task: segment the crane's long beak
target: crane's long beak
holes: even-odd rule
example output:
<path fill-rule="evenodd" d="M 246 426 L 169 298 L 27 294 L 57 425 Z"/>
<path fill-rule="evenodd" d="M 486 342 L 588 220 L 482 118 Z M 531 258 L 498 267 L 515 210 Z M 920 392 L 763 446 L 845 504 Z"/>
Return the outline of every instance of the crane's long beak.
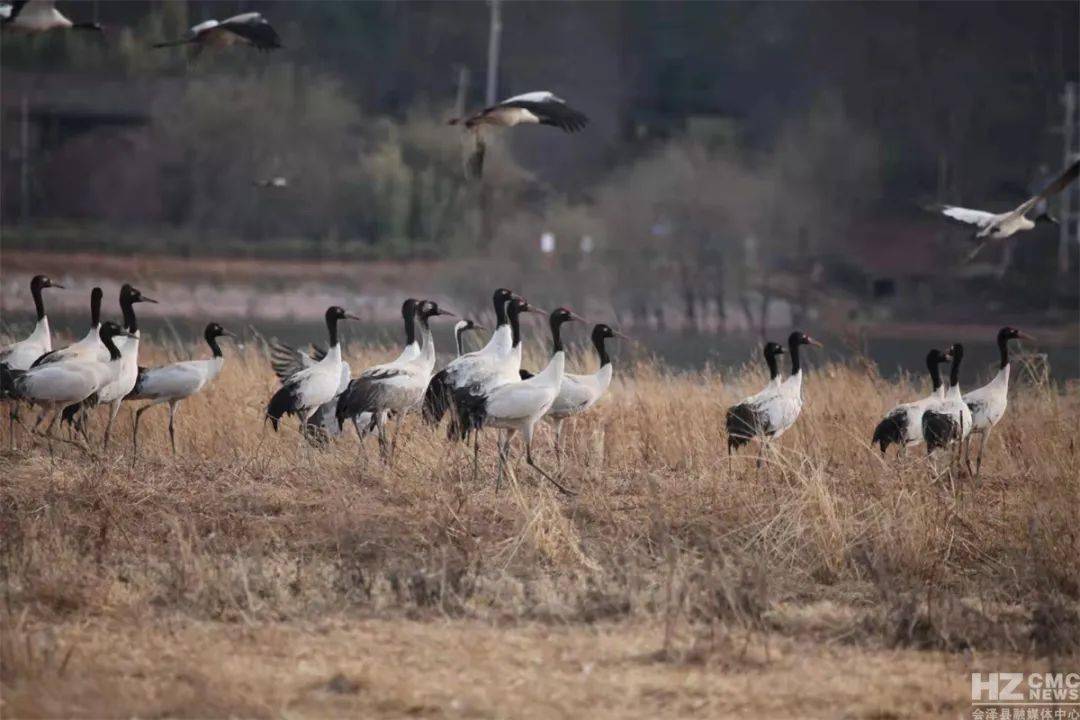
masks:
<path fill-rule="evenodd" d="M 807 337 L 808 344 L 817 347 L 824 347 L 822 343 L 808 336 Z"/>
<path fill-rule="evenodd" d="M 1017 338 L 1026 340 L 1035 341 L 1034 337 L 1022 331 L 1017 331 Z"/>
<path fill-rule="evenodd" d="M 230 337 L 235 339 L 239 339 L 239 336 L 235 333 L 231 331 L 223 329 L 222 330 L 222 334 L 225 336 Z"/>
<path fill-rule="evenodd" d="M 541 308 L 531 305 L 529 305 L 526 311 L 540 314 L 548 316 L 549 312 Z"/>
<path fill-rule="evenodd" d="M 141 296 L 140 302 L 146 302 L 156 304 L 158 304 L 158 301 L 152 298 L 144 296 Z"/>
<path fill-rule="evenodd" d="M 51 283 L 47 286 L 51 288 L 66 289 L 65 286 L 55 283 L 49 282 Z"/>
<path fill-rule="evenodd" d="M 346 313 L 345 315 L 345 319 L 348 319 L 360 321 L 362 319 L 361 318 L 357 316 L 350 313 Z"/>
<path fill-rule="evenodd" d="M 590 322 L 589 321 L 577 314 L 571 311 L 570 314 L 570 320 L 575 321 L 586 323 Z"/>
<path fill-rule="evenodd" d="M 438 315 L 452 317 L 459 317 L 454 313 L 450 311 L 440 308 L 436 314 Z"/>

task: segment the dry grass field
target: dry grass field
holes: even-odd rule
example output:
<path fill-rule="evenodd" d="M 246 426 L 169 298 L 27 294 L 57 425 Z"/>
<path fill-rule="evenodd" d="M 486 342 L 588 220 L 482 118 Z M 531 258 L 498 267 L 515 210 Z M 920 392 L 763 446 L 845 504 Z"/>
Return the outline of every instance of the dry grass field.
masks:
<path fill-rule="evenodd" d="M 728 460 L 723 433 L 724 407 L 764 382 L 757 365 L 721 373 L 675 373 L 649 362 L 617 367 L 613 391 L 593 412 L 573 422 L 562 480 L 580 494 L 563 498 L 520 463 L 513 480 L 495 493 L 493 435 L 486 438 L 482 480 L 473 482 L 468 451 L 409 419 L 391 467 L 351 435 L 324 451 L 303 444 L 292 422 L 277 436 L 260 419 L 275 380 L 261 351 L 226 348 L 226 367 L 211 391 L 180 405 L 177 457 L 170 455 L 164 408 L 143 415 L 140 457 L 133 467 L 128 409 L 113 447 L 90 458 L 76 446 L 57 443 L 52 459 L 42 441 L 18 433 L 16 449 L 0 455 L 0 715 L 7 717 L 724 717 L 968 717 L 970 670 L 1077 667 L 1080 655 L 1080 465 L 1076 444 L 1080 389 L 1014 382 L 1009 412 L 989 443 L 981 480 L 934 478 L 922 452 L 884 458 L 868 444 L 873 425 L 896 401 L 925 394 L 924 380 L 885 382 L 866 364 L 826 365 L 808 374 L 803 416 L 760 471 L 752 451 Z M 354 347 L 347 352 L 355 370 L 389 351 Z M 538 462 L 554 465 L 549 431 L 540 437 Z M 164 360 L 164 349 L 150 347 L 147 360 Z"/>

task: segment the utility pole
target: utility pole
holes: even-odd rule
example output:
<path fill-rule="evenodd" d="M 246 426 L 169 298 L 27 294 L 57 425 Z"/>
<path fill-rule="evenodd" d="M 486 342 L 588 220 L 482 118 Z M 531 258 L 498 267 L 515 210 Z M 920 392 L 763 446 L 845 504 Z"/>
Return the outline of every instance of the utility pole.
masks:
<path fill-rule="evenodd" d="M 460 118 L 464 118 L 466 113 L 467 95 L 470 71 L 466 65 L 459 65 L 457 69 L 458 70 L 457 85 L 457 91 L 455 103 L 455 117 Z"/>
<path fill-rule="evenodd" d="M 489 0 L 490 19 L 489 32 L 487 77 L 486 90 L 486 106 L 495 105 L 498 81 L 498 70 L 502 27 L 501 14 L 501 0 Z"/>
<path fill-rule="evenodd" d="M 20 161 L 20 224 L 25 227 L 29 221 L 29 173 L 30 151 L 29 128 L 29 102 L 27 93 L 24 91 L 21 98 L 20 109 L 20 142 L 21 146 Z"/>
<path fill-rule="evenodd" d="M 1075 183 L 1065 189 L 1061 196 L 1061 213 L 1059 230 L 1058 269 L 1060 276 L 1068 275 L 1070 263 L 1070 245 L 1075 245 L 1077 235 L 1080 231 L 1080 190 Z M 1067 167 L 1080 154 L 1080 119 L 1078 111 L 1078 85 L 1074 82 L 1067 82 L 1063 95 L 1064 115 L 1061 131 L 1063 138 L 1063 167 Z"/>

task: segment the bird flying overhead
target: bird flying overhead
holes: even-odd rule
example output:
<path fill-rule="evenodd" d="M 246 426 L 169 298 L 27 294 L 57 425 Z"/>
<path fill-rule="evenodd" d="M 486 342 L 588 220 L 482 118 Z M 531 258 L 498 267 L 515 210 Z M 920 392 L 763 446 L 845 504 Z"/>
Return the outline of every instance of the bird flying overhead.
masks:
<path fill-rule="evenodd" d="M 231 17 L 223 21 L 207 20 L 194 26 L 180 39 L 157 43 L 152 47 L 159 48 L 190 44 L 195 45 L 200 52 L 204 47 L 221 48 L 241 44 L 252 46 L 259 50 L 268 51 L 282 47 L 279 35 L 264 17 L 259 12 L 250 12 Z"/>
<path fill-rule="evenodd" d="M 1080 159 L 1076 159 L 1057 177 L 1043 188 L 1039 193 L 1031 197 L 1011 211 L 996 214 L 991 212 L 949 205 L 938 205 L 928 208 L 951 219 L 977 228 L 974 237 L 982 242 L 967 257 L 968 262 L 974 258 L 989 240 L 1005 239 L 1019 232 L 1033 229 L 1038 222 L 1059 223 L 1046 209 L 1046 200 L 1064 189 L 1080 175 Z M 1032 220 L 1025 216 L 1036 209 L 1040 212 Z"/>
<path fill-rule="evenodd" d="M 474 148 L 467 161 L 467 173 L 478 179 L 482 173 L 486 145 L 480 133 L 481 128 L 485 125 L 500 127 L 513 127 L 519 124 L 539 124 L 557 127 L 568 133 L 580 131 L 589 123 L 589 118 L 581 112 L 567 105 L 566 101 L 548 91 L 534 91 L 509 98 L 465 118 L 453 118 L 448 123 L 452 125 L 462 125 L 474 134 Z"/>

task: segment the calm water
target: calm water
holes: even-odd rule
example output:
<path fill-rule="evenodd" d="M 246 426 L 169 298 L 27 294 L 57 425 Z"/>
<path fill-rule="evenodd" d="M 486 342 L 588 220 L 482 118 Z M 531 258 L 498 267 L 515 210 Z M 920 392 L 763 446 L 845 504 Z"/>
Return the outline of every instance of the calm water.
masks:
<path fill-rule="evenodd" d="M 758 338 L 745 334 L 718 335 L 644 330 L 634 330 L 637 346 L 618 341 L 609 345 L 614 358 L 652 354 L 677 368 L 699 369 L 707 364 L 720 369 L 760 358 Z M 866 351 L 885 377 L 893 377 L 903 370 L 919 373 L 923 371 L 925 353 L 936 343 L 907 339 L 875 339 L 866 340 Z M 253 325 L 261 334 L 298 346 L 305 346 L 312 341 L 325 344 L 325 326 L 320 322 L 261 321 Z M 1024 346 L 1047 356 L 1052 377 L 1060 381 L 1080 378 L 1080 346 L 1073 344 L 1050 346 L 1028 343 Z M 401 342 L 401 323 L 370 323 L 346 322 L 341 325 L 344 342 L 378 342 L 395 345 Z M 987 378 L 996 372 L 997 346 L 990 337 L 987 341 L 965 341 L 965 379 Z M 141 329 L 156 340 L 170 342 L 176 336 L 185 341 L 200 337 L 204 324 L 185 320 L 166 321 L 144 315 L 140 320 Z M 852 355 L 840 339 L 826 335 L 815 335 L 827 346 L 823 349 L 810 349 L 804 355 L 811 366 L 827 359 L 844 360 Z M 81 337 L 86 327 L 86 314 L 49 314 L 55 332 Z M 452 322 L 437 321 L 433 324 L 437 347 L 441 353 L 453 352 Z M 582 329 L 571 328 L 566 339 L 583 344 L 588 336 Z M 251 338 L 248 326 L 234 321 L 226 326 Z M 533 321 L 526 333 L 529 342 L 534 342 L 541 327 Z M 25 321 L 15 326 L 23 334 L 30 329 Z M 773 334 L 777 340 L 782 340 L 783 332 L 778 331 Z"/>

